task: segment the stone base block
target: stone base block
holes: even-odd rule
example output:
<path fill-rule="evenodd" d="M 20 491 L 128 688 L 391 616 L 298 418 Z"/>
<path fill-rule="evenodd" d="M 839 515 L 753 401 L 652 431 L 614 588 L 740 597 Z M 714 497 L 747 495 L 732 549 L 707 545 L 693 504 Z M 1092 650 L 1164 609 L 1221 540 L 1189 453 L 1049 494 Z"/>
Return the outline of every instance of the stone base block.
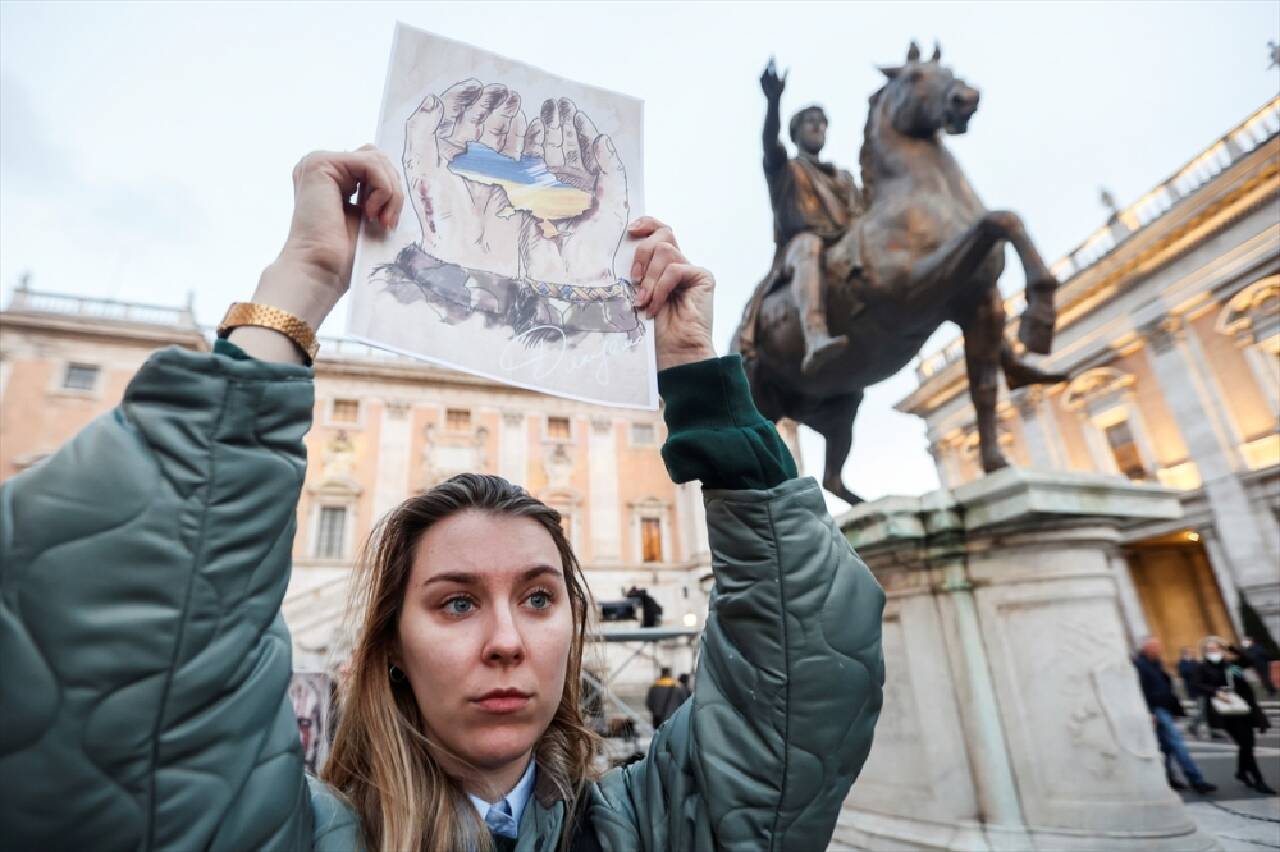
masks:
<path fill-rule="evenodd" d="M 883 643 L 886 671 L 884 707 L 868 761 L 845 804 L 831 848 L 1087 852 L 1099 850 L 1212 850 L 1217 840 L 1199 833 L 1181 801 L 1166 785 L 1163 763 L 1130 659 L 1114 570 L 1125 525 L 1181 516 L 1177 494 L 1160 486 L 1081 474 L 1047 474 L 1010 468 L 951 492 L 937 492 L 918 498 L 890 498 L 859 506 L 840 519 L 841 527 L 887 591 Z"/>

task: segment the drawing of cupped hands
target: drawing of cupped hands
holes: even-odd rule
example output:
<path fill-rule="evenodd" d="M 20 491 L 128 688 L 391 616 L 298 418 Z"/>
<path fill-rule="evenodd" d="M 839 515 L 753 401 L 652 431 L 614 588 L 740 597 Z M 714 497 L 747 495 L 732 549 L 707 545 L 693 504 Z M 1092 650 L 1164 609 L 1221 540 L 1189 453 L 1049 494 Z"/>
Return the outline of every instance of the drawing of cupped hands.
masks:
<path fill-rule="evenodd" d="M 628 219 L 626 171 L 612 141 L 569 98 L 545 99 L 536 118 L 527 122 L 520 95 L 505 85 L 468 79 L 426 97 L 407 121 L 403 163 L 410 196 L 421 228 L 421 248 L 445 263 L 517 279 L 582 287 L 605 286 L 614 283 L 613 261 Z"/>

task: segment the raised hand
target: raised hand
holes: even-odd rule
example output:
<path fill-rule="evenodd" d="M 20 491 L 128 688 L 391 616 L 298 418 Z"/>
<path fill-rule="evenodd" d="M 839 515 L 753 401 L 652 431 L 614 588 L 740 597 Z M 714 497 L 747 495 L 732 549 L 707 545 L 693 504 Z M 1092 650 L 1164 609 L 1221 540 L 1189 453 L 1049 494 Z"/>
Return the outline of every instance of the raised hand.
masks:
<path fill-rule="evenodd" d="M 637 282 L 634 306 L 655 320 L 655 349 L 658 370 L 715 357 L 712 337 L 714 277 L 708 270 L 690 264 L 681 251 L 670 228 L 655 218 L 644 215 L 628 227 L 629 236 L 640 239 L 631 271 L 632 279 Z"/>
<path fill-rule="evenodd" d="M 773 103 L 779 102 L 786 85 L 786 74 L 778 75 L 775 59 L 771 57 L 760 79 L 762 89 L 767 99 Z"/>
<path fill-rule="evenodd" d="M 316 327 L 349 286 L 360 216 L 383 228 L 392 227 L 398 220 L 404 197 L 392 162 L 371 144 L 352 152 L 313 152 L 304 157 L 293 169 L 294 207 L 289 233 L 278 258 L 269 268 L 271 281 L 283 281 L 283 286 L 271 288 L 269 304 L 289 310 Z M 283 268 L 285 275 L 274 274 Z"/>
<path fill-rule="evenodd" d="M 541 282 L 577 286 L 606 286 L 614 283 L 613 259 L 624 232 L 629 211 L 625 168 L 608 136 L 601 134 L 589 117 L 567 98 L 544 101 L 538 118 L 529 124 L 524 147 L 525 156 L 541 157 L 557 180 L 592 194 L 592 206 L 581 215 L 551 224 L 522 213 L 519 256 L 521 277 Z"/>
<path fill-rule="evenodd" d="M 478 142 L 517 160 L 521 157 L 527 125 L 518 94 L 499 84 L 484 85 L 472 78 L 453 85 L 439 96 L 428 96 L 407 122 L 403 164 L 412 203 L 421 227 L 421 248 L 439 260 L 515 278 L 519 264 L 512 248 L 521 230 L 521 219 L 511 215 L 504 192 L 496 187 L 468 181 L 448 168 L 450 163 L 472 142 Z"/>
<path fill-rule="evenodd" d="M 405 200 L 402 187 L 393 163 L 371 144 L 352 152 L 313 152 L 304 157 L 293 169 L 294 208 L 288 236 L 276 260 L 263 271 L 251 301 L 285 310 L 303 320 L 316 330 L 349 286 L 357 235 L 362 215 L 373 228 L 394 228 Z M 253 356 L 265 360 L 301 363 L 301 352 L 283 336 L 266 329 L 248 326 L 235 329 L 230 338 Z"/>

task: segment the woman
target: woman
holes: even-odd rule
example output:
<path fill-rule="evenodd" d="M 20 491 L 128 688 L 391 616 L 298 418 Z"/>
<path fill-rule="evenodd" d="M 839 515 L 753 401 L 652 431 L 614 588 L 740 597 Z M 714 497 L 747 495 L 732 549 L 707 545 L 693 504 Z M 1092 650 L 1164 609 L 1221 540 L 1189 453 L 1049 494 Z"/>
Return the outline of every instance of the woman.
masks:
<path fill-rule="evenodd" d="M 715 358 L 711 343 L 712 275 L 686 262 L 668 228 L 648 217 L 634 222 L 636 305 L 655 318 L 655 344 L 669 437 L 662 454 L 675 481 L 703 481 L 716 582 L 695 694 L 655 736 L 646 758 L 597 780 L 589 769 L 594 745 L 579 708 L 579 677 L 588 610 L 586 589 L 555 512 L 499 478 L 465 475 L 408 500 L 384 520 L 360 575 L 364 614 L 333 751 L 321 780 L 306 777 L 287 689 L 290 641 L 281 616 L 313 402 L 308 338 L 347 288 L 360 215 L 373 226 L 393 226 L 404 203 L 396 172 L 385 157 L 368 146 L 353 153 L 312 153 L 294 170 L 295 210 L 286 246 L 261 277 L 252 301 L 278 310 L 229 313 L 214 353 L 160 351 L 137 373 L 120 404 L 47 461 L 0 486 L 0 654 L 6 674 L 0 705 L 0 811 L 5 848 L 392 850 L 603 850 L 824 849 L 844 797 L 868 753 L 881 699 L 880 616 L 884 595 L 833 524 L 816 483 L 799 479 L 779 435 L 753 408 L 738 358 Z"/>
<path fill-rule="evenodd" d="M 1262 776 L 1254 754 L 1254 728 L 1265 732 L 1269 727 L 1269 723 L 1255 698 L 1252 688 L 1240 669 L 1238 652 L 1218 636 L 1210 636 L 1201 641 L 1202 660 L 1196 672 L 1195 685 L 1197 693 L 1206 699 L 1209 729 L 1223 729 L 1238 746 L 1236 779 L 1248 787 L 1266 795 L 1274 795 L 1275 791 L 1267 785 Z M 1239 714 L 1221 713 L 1214 705 L 1214 699 L 1224 700 L 1229 698 L 1231 693 L 1238 695 L 1248 705 L 1248 712 Z"/>

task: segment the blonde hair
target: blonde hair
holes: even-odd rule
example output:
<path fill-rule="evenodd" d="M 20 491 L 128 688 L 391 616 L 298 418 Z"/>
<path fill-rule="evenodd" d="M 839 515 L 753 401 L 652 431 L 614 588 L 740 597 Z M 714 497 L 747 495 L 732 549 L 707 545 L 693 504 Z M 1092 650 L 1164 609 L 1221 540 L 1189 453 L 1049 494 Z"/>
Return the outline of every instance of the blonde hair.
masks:
<path fill-rule="evenodd" d="M 428 527 L 458 512 L 474 510 L 535 520 L 551 535 L 559 552 L 573 618 L 573 633 L 563 691 L 554 717 L 533 748 L 541 781 L 550 781 L 567 805 L 559 847 L 566 848 L 584 788 L 596 777 L 592 764 L 600 740 L 584 721 L 581 703 L 581 674 L 590 598 L 581 568 L 564 533 L 558 512 L 500 477 L 464 473 L 405 501 L 377 525 L 353 580 L 353 611 L 361 618 L 348 680 L 341 692 L 341 713 L 332 749 L 320 777 L 345 797 L 358 814 L 366 846 L 374 852 L 456 852 L 461 849 L 491 850 L 493 841 L 458 779 L 445 772 L 440 756 L 461 760 L 428 736 L 410 685 L 391 682 L 388 674 L 397 638 L 399 619 L 417 544 Z"/>

